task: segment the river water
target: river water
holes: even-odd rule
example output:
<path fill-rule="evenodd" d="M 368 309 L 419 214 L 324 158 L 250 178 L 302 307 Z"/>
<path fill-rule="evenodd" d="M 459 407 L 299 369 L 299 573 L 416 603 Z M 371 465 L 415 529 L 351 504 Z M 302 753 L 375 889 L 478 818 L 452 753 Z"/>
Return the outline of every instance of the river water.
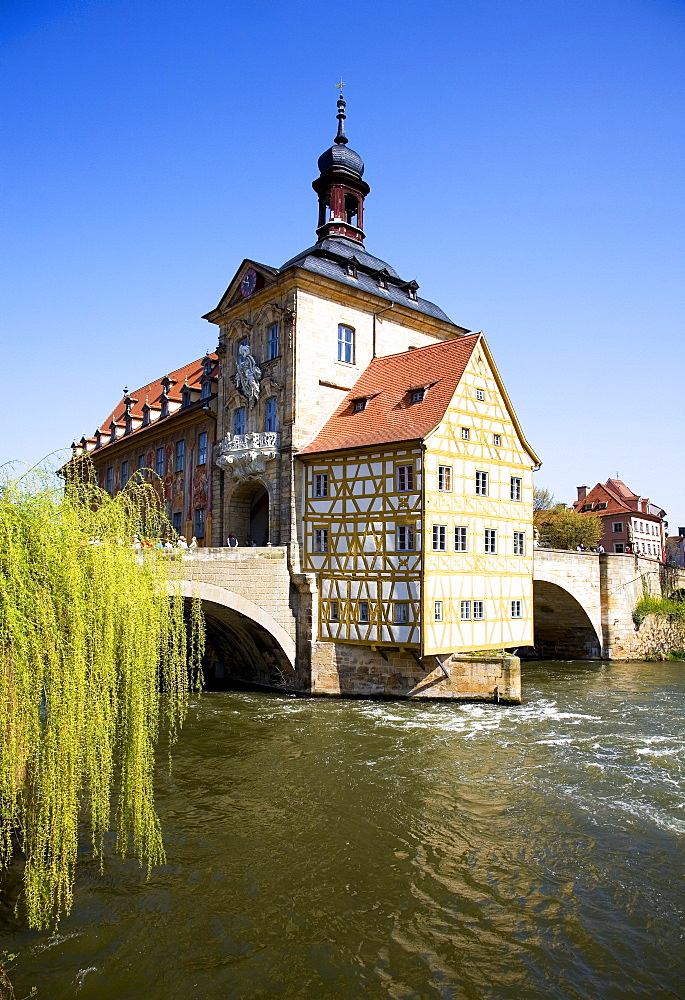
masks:
<path fill-rule="evenodd" d="M 596 1000 L 685 997 L 683 846 L 685 842 L 685 664 L 556 663 L 524 664 L 524 706 L 305 699 L 245 692 L 207 693 L 194 703 L 174 755 L 173 772 L 159 768 L 158 797 L 169 862 L 146 883 L 133 864 L 109 860 L 104 877 L 84 852 L 73 913 L 54 933 L 29 933 L 4 912 L 0 948 L 19 954 L 9 968 L 19 999 L 35 985 L 40 999 L 144 1000 L 389 998 L 393 1000 L 590 998 Z"/>

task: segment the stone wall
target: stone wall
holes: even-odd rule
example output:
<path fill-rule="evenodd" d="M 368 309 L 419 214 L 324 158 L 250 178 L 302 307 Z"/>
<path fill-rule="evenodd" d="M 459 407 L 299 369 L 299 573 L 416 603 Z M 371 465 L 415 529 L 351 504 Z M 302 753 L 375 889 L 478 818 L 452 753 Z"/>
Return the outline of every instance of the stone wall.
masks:
<path fill-rule="evenodd" d="M 311 693 L 315 695 L 497 701 L 520 702 L 521 696 L 520 661 L 516 656 L 489 656 L 477 657 L 451 655 L 442 661 L 442 667 L 435 657 L 429 656 L 421 664 L 406 651 L 383 649 L 384 654 L 365 646 L 330 642 L 316 642 L 312 644 L 311 665 Z"/>

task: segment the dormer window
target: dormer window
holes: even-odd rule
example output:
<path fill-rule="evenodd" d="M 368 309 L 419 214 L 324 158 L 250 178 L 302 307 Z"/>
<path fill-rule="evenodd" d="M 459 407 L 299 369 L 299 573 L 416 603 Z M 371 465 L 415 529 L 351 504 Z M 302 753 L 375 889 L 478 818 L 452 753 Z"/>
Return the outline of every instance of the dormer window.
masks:
<path fill-rule="evenodd" d="M 143 406 L 143 411 L 142 426 L 149 426 L 151 421 L 150 413 L 151 409 L 147 401 Z"/>
<path fill-rule="evenodd" d="M 125 418 L 125 434 L 127 435 L 131 433 L 132 429 L 132 418 L 129 413 Z"/>
<path fill-rule="evenodd" d="M 182 407 L 186 407 L 190 405 L 191 399 L 191 394 L 190 390 L 188 386 L 184 386 L 182 390 Z"/>
<path fill-rule="evenodd" d="M 168 402 L 168 398 L 165 391 L 161 397 L 161 401 L 160 418 L 167 417 L 169 413 Z"/>
<path fill-rule="evenodd" d="M 410 403 L 413 404 L 419 403 L 424 400 L 425 392 L 425 388 L 421 387 L 419 388 L 411 389 L 410 398 Z"/>
<path fill-rule="evenodd" d="M 581 509 L 582 513 L 583 512 L 591 511 L 593 508 L 593 503 L 588 503 L 590 504 L 584 504 Z"/>
<path fill-rule="evenodd" d="M 201 399 L 205 400 L 211 397 L 211 381 L 208 377 L 202 384 L 201 395 Z"/>
<path fill-rule="evenodd" d="M 376 278 L 379 288 L 387 289 L 388 287 L 387 271 L 384 270 L 377 273 Z"/>
<path fill-rule="evenodd" d="M 416 301 L 417 299 L 417 292 L 419 285 L 415 280 L 410 281 L 404 286 L 408 295 L 411 300 Z"/>
<path fill-rule="evenodd" d="M 358 261 L 353 257 L 347 264 L 346 269 L 348 275 L 356 279 L 358 275 L 357 274 Z"/>
<path fill-rule="evenodd" d="M 367 397 L 361 397 L 353 400 L 353 412 L 356 413 L 362 412 L 366 409 L 367 401 Z"/>
<path fill-rule="evenodd" d="M 207 377 L 209 377 L 214 366 L 214 363 L 210 357 L 206 355 L 202 362 L 203 366 L 204 374 Z"/>
<path fill-rule="evenodd" d="M 116 425 L 113 421 L 110 425 L 110 434 L 109 439 L 110 443 L 116 442 L 117 434 L 117 429 Z"/>
<path fill-rule="evenodd" d="M 98 431 L 96 431 L 94 436 L 95 438 L 95 448 L 98 449 L 101 447 L 101 433 L 98 429 Z"/>

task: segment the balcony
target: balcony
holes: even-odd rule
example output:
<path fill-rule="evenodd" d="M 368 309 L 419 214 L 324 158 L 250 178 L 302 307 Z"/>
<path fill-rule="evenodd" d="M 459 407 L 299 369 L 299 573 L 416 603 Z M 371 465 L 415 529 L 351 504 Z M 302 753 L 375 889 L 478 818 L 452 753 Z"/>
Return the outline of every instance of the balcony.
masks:
<path fill-rule="evenodd" d="M 250 432 L 243 434 L 228 434 L 220 444 L 216 464 L 230 476 L 237 479 L 248 479 L 258 477 L 265 472 L 267 463 L 276 458 L 280 448 L 280 432 Z"/>

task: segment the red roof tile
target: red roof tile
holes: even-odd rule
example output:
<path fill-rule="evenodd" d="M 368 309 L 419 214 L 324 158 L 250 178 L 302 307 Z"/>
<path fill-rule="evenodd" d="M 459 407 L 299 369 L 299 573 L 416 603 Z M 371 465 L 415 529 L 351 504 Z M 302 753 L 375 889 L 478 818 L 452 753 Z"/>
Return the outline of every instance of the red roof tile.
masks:
<path fill-rule="evenodd" d="M 299 454 L 303 455 L 401 441 L 423 439 L 441 422 L 481 334 L 474 334 L 396 354 L 374 359 L 318 434 Z M 411 389 L 426 387 L 423 401 L 412 404 L 410 400 Z M 366 409 L 355 414 L 353 400 L 367 398 Z"/>

